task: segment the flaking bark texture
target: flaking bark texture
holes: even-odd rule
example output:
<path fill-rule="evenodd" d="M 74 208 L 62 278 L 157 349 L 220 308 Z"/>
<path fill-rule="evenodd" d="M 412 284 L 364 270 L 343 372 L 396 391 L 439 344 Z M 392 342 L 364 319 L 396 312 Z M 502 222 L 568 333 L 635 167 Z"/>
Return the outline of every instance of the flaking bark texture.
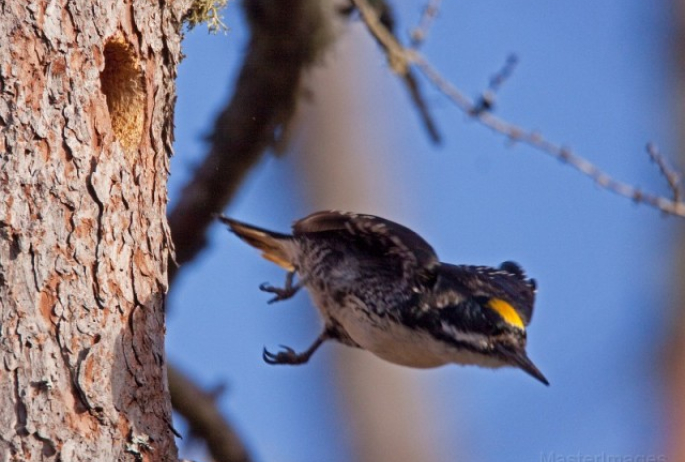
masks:
<path fill-rule="evenodd" d="M 165 371 L 164 334 L 164 296 L 167 285 L 167 259 L 171 244 L 165 219 L 168 158 L 171 151 L 174 79 L 179 56 L 182 3 L 75 0 L 1 0 L 0 9 L 0 357 L 0 460 L 56 461 L 176 460 Z"/>

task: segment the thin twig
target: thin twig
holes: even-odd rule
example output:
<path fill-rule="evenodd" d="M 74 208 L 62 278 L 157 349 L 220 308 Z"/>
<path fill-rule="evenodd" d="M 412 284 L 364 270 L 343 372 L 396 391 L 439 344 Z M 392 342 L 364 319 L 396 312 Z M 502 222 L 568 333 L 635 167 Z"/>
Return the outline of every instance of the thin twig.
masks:
<path fill-rule="evenodd" d="M 385 42 L 378 37 L 374 37 L 386 53 L 388 60 L 390 66 L 401 79 L 408 92 L 411 99 L 431 140 L 437 144 L 441 142 L 441 135 L 434 121 L 420 88 L 419 83 L 414 71 L 408 66 L 405 60 L 401 59 L 395 59 L 391 51 L 385 48 Z M 373 9 L 373 18 L 378 24 L 379 33 L 389 36 L 394 42 L 399 43 L 395 29 L 394 13 L 390 4 L 384 0 L 376 0 L 371 8 Z"/>
<path fill-rule="evenodd" d="M 228 423 L 218 409 L 216 402 L 216 392 L 207 392 L 197 385 L 189 378 L 170 364 L 167 369 L 170 393 L 173 407 L 187 422 L 193 434 L 201 438 L 206 442 L 208 451 L 216 462 L 250 462 L 251 458 L 236 432 Z"/>
<path fill-rule="evenodd" d="M 682 195 L 682 190 L 681 175 L 669 164 L 667 160 L 659 151 L 655 144 L 651 143 L 647 143 L 646 149 L 652 161 L 656 163 L 662 175 L 666 180 L 672 192 L 674 202 L 680 202 Z"/>
<path fill-rule="evenodd" d="M 441 143 L 441 135 L 429 110 L 429 108 L 422 93 L 421 93 L 418 81 L 412 69 L 408 69 L 407 73 L 404 77 L 405 85 L 410 97 L 429 136 L 432 141 L 437 144 Z"/>
<path fill-rule="evenodd" d="M 425 6 L 419 23 L 412 31 L 410 35 L 413 48 L 418 48 L 425 40 L 429 30 L 439 12 L 442 0 L 429 0 Z"/>
<path fill-rule="evenodd" d="M 476 102 L 470 114 L 472 116 L 477 116 L 484 112 L 493 110 L 497 94 L 502 85 L 510 78 L 518 62 L 518 57 L 514 54 L 509 54 L 505 63 L 499 71 L 491 77 L 488 88 L 483 92 Z"/>
<path fill-rule="evenodd" d="M 416 50 L 405 48 L 387 32 L 375 17 L 375 13 L 366 0 L 352 0 L 361 13 L 363 19 L 370 31 L 383 45 L 399 68 L 416 66 L 433 85 L 456 105 L 459 109 L 496 133 L 506 136 L 509 140 L 522 143 L 562 161 L 593 180 L 598 186 L 639 203 L 646 204 L 670 215 L 685 217 L 685 202 L 646 192 L 637 187 L 615 179 L 586 159 L 580 156 L 570 149 L 549 141 L 539 133 L 516 125 L 487 112 L 471 115 L 476 106 L 474 102 L 439 73 L 432 64 Z"/>

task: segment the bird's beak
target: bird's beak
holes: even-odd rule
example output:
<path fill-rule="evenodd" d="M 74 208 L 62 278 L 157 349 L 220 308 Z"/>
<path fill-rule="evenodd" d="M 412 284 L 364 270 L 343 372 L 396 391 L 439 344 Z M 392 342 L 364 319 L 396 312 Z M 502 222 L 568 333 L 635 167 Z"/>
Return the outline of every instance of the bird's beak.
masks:
<path fill-rule="evenodd" d="M 526 353 L 523 349 L 515 349 L 501 348 L 500 352 L 508 361 L 511 365 L 521 369 L 539 381 L 548 386 L 549 386 L 549 382 L 541 372 L 528 357 Z"/>

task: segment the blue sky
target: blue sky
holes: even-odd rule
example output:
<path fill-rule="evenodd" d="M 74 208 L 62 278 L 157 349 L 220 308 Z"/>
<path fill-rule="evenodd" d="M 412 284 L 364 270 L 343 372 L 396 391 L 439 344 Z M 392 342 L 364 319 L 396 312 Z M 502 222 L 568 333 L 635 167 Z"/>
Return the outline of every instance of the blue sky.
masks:
<path fill-rule="evenodd" d="M 541 460 L 542 454 L 575 455 L 662 455 L 664 409 L 658 363 L 672 291 L 671 229 L 680 222 L 602 190 L 571 169 L 524 146 L 514 146 L 470 120 L 424 82 L 427 98 L 445 139 L 440 147 L 431 146 L 405 93 L 371 40 L 359 39 L 361 25 L 342 35 L 338 47 L 352 49 L 363 68 L 355 71 L 357 126 L 346 129 L 374 137 L 377 149 L 366 153 L 393 187 L 377 193 L 384 198 L 382 210 L 366 210 L 401 222 L 425 236 L 445 262 L 495 265 L 509 259 L 519 261 L 540 284 L 535 316 L 529 330 L 529 354 L 552 383 L 547 389 L 517 370 L 491 371 L 453 366 L 427 371 L 401 370 L 423 385 L 421 402 L 433 409 L 439 430 L 435 437 L 441 462 L 465 455 L 474 462 Z M 667 3 L 609 0 L 554 2 L 528 0 L 505 3 L 487 0 L 476 2 L 446 2 L 422 50 L 445 76 L 468 94 L 477 95 L 512 51 L 521 60 L 512 79 L 500 91 L 496 114 L 571 147 L 619 179 L 667 194 L 662 179 L 643 151 L 647 141 L 654 141 L 672 158 L 675 152 L 669 84 Z M 217 225 L 211 232 L 211 248 L 183 272 L 171 294 L 168 327 L 168 357 L 207 386 L 225 381 L 229 389 L 220 402 L 259 461 L 351 461 L 349 430 L 336 412 L 335 375 L 327 359 L 338 346 L 326 346 L 308 365 L 297 368 L 272 368 L 261 361 L 262 346 L 306 346 L 320 329 L 315 312 L 305 295 L 280 306 L 266 306 L 267 296 L 256 288 L 262 282 L 280 283 L 283 273 Z M 206 150 L 203 137 L 230 93 L 247 37 L 236 5 L 231 3 L 224 17 L 231 30 L 227 35 L 209 36 L 201 27 L 186 36 L 178 83 L 175 154 L 169 186 L 171 203 Z M 227 214 L 284 232 L 292 221 L 314 210 L 298 180 L 298 152 L 294 150 L 281 159 L 267 155 L 251 175 Z M 403 2 L 397 12 L 400 33 L 405 33 L 419 18 L 422 2 Z"/>

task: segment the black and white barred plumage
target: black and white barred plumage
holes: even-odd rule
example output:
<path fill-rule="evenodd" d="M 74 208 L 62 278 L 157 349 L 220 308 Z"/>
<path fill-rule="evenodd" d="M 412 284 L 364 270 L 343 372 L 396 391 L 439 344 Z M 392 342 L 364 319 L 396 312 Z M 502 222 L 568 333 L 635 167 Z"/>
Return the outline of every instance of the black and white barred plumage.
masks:
<path fill-rule="evenodd" d="M 289 271 L 285 289 L 262 285 L 262 290 L 277 294 L 273 301 L 288 299 L 302 286 L 307 288 L 324 321 L 323 331 L 309 349 L 299 354 L 288 348 L 276 354 L 264 350 L 264 359 L 271 364 L 303 364 L 325 340 L 333 339 L 350 346 L 359 347 L 393 363 L 419 368 L 434 367 L 450 363 L 473 364 L 489 367 L 513 366 L 520 368 L 545 384 L 547 380 L 528 358 L 526 352 L 526 327 L 532 318 L 536 287 L 535 281 L 526 277 L 520 266 L 512 262 L 505 262 L 498 268 L 449 264 L 440 262 L 433 248 L 420 236 L 406 227 L 377 216 L 329 211 L 312 214 L 294 223 L 292 235 L 275 233 L 224 217 L 218 217 L 240 238 L 263 251 L 263 256 Z M 299 283 L 292 284 L 295 273 Z"/>

